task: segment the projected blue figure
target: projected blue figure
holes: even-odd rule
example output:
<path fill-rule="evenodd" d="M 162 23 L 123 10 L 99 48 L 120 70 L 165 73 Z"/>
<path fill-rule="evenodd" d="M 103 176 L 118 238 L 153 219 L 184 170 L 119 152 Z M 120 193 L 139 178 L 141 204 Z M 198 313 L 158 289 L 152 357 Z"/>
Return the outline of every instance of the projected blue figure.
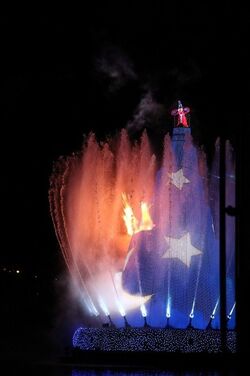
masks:
<path fill-rule="evenodd" d="M 216 216 L 218 212 L 218 198 L 214 205 L 214 216 L 211 209 L 210 201 L 211 197 L 207 187 L 207 176 L 205 172 L 205 162 L 192 142 L 190 128 L 174 128 L 172 142 L 168 139 L 168 148 L 172 148 L 167 156 L 162 168 L 158 172 L 153 205 L 154 209 L 153 220 L 156 227 L 150 231 L 144 231 L 134 235 L 129 248 L 131 252 L 123 272 L 123 286 L 132 294 L 153 295 L 147 305 L 148 323 L 154 326 L 165 326 L 167 317 L 171 326 L 181 328 L 186 327 L 190 323 L 197 328 L 206 328 L 209 319 L 213 314 L 213 327 L 219 327 L 219 233 L 216 227 Z M 233 278 L 228 278 L 228 307 L 233 306 L 234 298 Z"/>

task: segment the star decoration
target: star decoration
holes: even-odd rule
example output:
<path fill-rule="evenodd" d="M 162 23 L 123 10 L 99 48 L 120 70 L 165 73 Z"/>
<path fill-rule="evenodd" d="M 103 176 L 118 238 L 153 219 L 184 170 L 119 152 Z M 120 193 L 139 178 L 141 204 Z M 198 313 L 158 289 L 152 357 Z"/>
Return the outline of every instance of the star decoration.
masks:
<path fill-rule="evenodd" d="M 180 169 L 178 171 L 174 173 L 170 173 L 169 175 L 171 179 L 171 183 L 177 187 L 180 191 L 182 189 L 184 184 L 186 183 L 190 183 L 190 181 L 184 176 L 183 171 L 184 170 Z"/>
<path fill-rule="evenodd" d="M 167 250 L 162 257 L 163 258 L 177 258 L 181 260 L 187 267 L 190 267 L 191 261 L 191 257 L 193 256 L 202 254 L 202 252 L 191 244 L 190 235 L 189 233 L 185 234 L 185 235 L 178 239 L 167 237 L 165 237 L 165 238 L 167 242 L 170 246 Z"/>

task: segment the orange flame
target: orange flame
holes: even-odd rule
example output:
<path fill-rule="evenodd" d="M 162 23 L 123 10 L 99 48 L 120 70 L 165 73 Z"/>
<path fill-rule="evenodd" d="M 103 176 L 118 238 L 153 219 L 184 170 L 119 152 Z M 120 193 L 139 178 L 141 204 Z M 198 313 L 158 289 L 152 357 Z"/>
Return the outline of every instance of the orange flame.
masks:
<path fill-rule="evenodd" d="M 139 231 L 147 231 L 152 230 L 155 225 L 154 225 L 149 212 L 149 205 L 145 202 L 141 202 L 141 220 L 140 227 Z"/>
<path fill-rule="evenodd" d="M 122 197 L 124 208 L 124 212 L 123 217 L 127 230 L 128 235 L 132 236 L 133 234 L 137 232 L 138 226 L 138 221 L 133 212 L 133 210 L 131 206 L 129 204 L 127 197 L 125 193 L 122 193 Z"/>
<path fill-rule="evenodd" d="M 148 231 L 152 229 L 155 225 L 154 225 L 149 212 L 149 205 L 145 202 L 142 201 L 140 204 L 141 210 L 141 219 L 140 224 L 134 213 L 132 208 L 125 193 L 122 193 L 122 197 L 124 208 L 124 212 L 123 217 L 127 230 L 128 235 L 132 236 L 132 235 L 141 231 Z"/>

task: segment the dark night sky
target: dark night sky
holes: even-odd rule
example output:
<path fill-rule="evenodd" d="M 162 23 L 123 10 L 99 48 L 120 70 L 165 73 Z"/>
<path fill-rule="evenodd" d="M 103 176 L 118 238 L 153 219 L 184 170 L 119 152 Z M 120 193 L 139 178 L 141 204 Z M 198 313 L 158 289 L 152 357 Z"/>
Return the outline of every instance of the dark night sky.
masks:
<path fill-rule="evenodd" d="M 113 3 L 104 2 L 81 14 L 59 16 L 43 15 L 15 17 L 10 15 L 0 17 L 1 37 L 1 150 L 2 154 L 1 175 L 1 215 L 4 224 L 2 233 L 1 267 L 15 265 L 31 274 L 37 273 L 53 279 L 64 267 L 49 215 L 48 195 L 49 179 L 53 163 L 60 155 L 67 155 L 80 149 L 84 135 L 93 129 L 100 138 L 124 127 L 133 120 L 133 116 L 141 100 L 150 92 L 154 103 L 164 106 L 166 118 L 157 119 L 155 128 L 150 125 L 151 114 L 145 124 L 154 140 L 162 137 L 164 125 L 169 132 L 172 122 L 168 112 L 180 97 L 193 111 L 192 120 L 194 138 L 210 152 L 217 135 L 223 132 L 234 142 L 239 126 L 238 122 L 242 115 L 237 109 L 246 103 L 243 92 L 249 47 L 246 42 L 248 33 L 248 16 L 244 9 L 238 9 L 237 14 L 228 7 L 220 15 L 202 1 L 197 7 L 187 4 L 179 10 L 179 4 L 169 6 L 168 2 L 157 2 L 129 7 L 124 0 Z M 249 106 L 247 110 L 249 120 Z"/>
<path fill-rule="evenodd" d="M 49 176 L 53 161 L 61 156 L 80 149 L 84 133 L 93 130 L 101 137 L 125 126 L 130 121 L 142 97 L 150 90 L 155 101 L 166 107 L 166 120 L 158 125 L 163 129 L 170 130 L 172 122 L 167 113 L 179 97 L 192 108 L 193 132 L 200 142 L 208 146 L 212 144 L 227 120 L 228 134 L 231 138 L 235 131 L 233 98 L 239 100 L 233 92 L 240 78 L 236 75 L 240 60 L 246 52 L 241 38 L 244 33 L 244 24 L 239 28 L 235 19 L 230 23 L 230 10 L 224 17 L 229 21 L 222 24 L 227 30 L 227 38 L 221 47 L 220 42 L 224 37 L 220 29 L 221 25 L 217 14 L 206 5 L 186 6 L 180 13 L 176 6 L 157 5 L 129 8 L 119 1 L 119 4 L 96 6 L 86 14 L 75 17 L 38 16 L 32 19 L 7 16 L 1 18 L 2 52 L 1 118 L 4 161 L 2 171 L 4 183 L 1 187 L 7 228 L 5 232 L 6 243 L 10 245 L 6 261 L 21 261 L 33 266 L 47 265 L 47 258 L 52 256 L 55 245 L 48 215 L 47 192 Z M 220 104 L 229 103 L 232 116 L 226 116 L 218 111 Z M 158 129 L 151 126 L 151 132 L 157 135 Z M 118 78 L 111 75 L 114 71 L 118 73 Z M 22 252 L 17 251 L 22 243 Z M 220 59 L 224 53 L 226 59 Z M 245 99 L 240 97 L 240 104 Z"/>

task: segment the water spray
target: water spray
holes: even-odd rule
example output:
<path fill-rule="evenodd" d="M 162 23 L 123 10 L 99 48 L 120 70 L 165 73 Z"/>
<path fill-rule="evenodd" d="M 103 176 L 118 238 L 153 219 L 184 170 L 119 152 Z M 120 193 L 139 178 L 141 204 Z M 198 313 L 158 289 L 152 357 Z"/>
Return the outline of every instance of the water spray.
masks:
<path fill-rule="evenodd" d="M 214 320 L 217 310 L 219 303 L 220 298 L 218 298 L 212 313 L 210 317 L 210 319 L 206 328 L 207 329 L 211 329 L 212 327 L 212 321 Z"/>

